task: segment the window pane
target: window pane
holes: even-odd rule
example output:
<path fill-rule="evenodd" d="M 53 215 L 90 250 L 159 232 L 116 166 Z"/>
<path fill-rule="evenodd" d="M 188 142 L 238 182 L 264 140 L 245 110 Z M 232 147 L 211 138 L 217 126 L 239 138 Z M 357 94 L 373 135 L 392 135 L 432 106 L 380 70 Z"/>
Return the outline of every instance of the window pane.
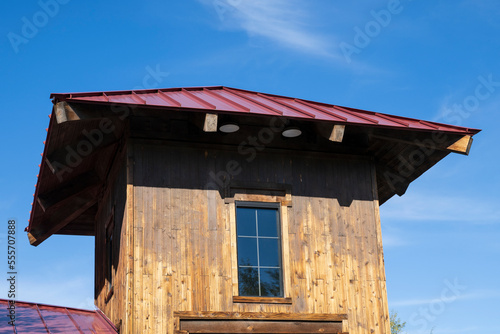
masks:
<path fill-rule="evenodd" d="M 256 217 L 255 213 L 256 209 L 252 208 L 238 207 L 237 210 L 237 218 L 236 216 L 237 224 L 237 234 L 239 235 L 252 236 L 256 236 Z"/>
<path fill-rule="evenodd" d="M 237 247 L 238 255 L 238 266 L 258 266 L 257 253 L 257 238 L 250 238 L 238 237 L 238 249 Z"/>
<path fill-rule="evenodd" d="M 281 279 L 280 274 L 280 269 L 260 269 L 261 291 L 261 296 L 279 297 L 282 296 L 281 288 L 280 283 Z"/>
<path fill-rule="evenodd" d="M 277 209 L 257 209 L 257 213 L 259 229 L 259 236 L 263 236 L 276 237 L 278 236 L 277 221 Z"/>
<path fill-rule="evenodd" d="M 278 267 L 280 263 L 279 256 L 278 239 L 269 239 L 260 238 L 259 241 L 260 266 L 269 266 Z"/>
<path fill-rule="evenodd" d="M 239 268 L 238 272 L 239 292 L 239 296 L 259 296 L 258 275 L 258 270 L 255 268 Z"/>

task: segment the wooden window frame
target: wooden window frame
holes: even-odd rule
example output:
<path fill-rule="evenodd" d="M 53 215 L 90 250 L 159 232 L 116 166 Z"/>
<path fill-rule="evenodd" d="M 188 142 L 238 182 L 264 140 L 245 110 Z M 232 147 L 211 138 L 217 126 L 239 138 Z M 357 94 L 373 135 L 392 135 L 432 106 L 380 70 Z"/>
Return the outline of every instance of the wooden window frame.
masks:
<path fill-rule="evenodd" d="M 231 183 L 226 190 L 225 203 L 227 207 L 230 226 L 231 240 L 231 267 L 233 302 L 238 303 L 282 304 L 292 304 L 291 289 L 290 255 L 289 244 L 289 210 L 292 206 L 291 186 L 287 184 L 259 183 L 242 184 L 240 183 Z M 258 205 L 274 205 L 278 208 L 280 220 L 280 234 L 282 275 L 283 293 L 283 297 L 261 297 L 239 296 L 238 266 L 237 249 L 236 212 L 237 202 L 255 203 Z"/>
<path fill-rule="evenodd" d="M 283 257 L 282 253 L 283 253 L 281 242 L 282 241 L 281 222 L 281 208 L 279 203 L 272 202 L 261 202 L 235 201 L 235 206 L 236 212 L 238 208 L 263 209 L 271 209 L 277 212 L 278 218 L 277 225 L 278 223 L 278 234 L 276 238 L 278 241 L 278 246 L 277 253 L 278 251 L 279 260 L 280 282 L 279 280 L 280 288 L 280 296 L 243 296 L 239 293 L 238 297 L 260 298 L 264 300 L 268 298 L 277 298 L 281 299 L 284 298 L 283 268 Z M 246 298 L 239 298 L 239 302 L 245 302 Z M 259 265 L 255 268 L 259 271 L 261 267 Z M 237 237 L 237 241 L 239 236 L 238 231 L 236 229 Z M 259 281 L 259 293 L 261 288 L 261 284 Z M 242 265 L 238 262 L 238 269 Z M 258 243 L 259 238 L 257 234 L 256 238 Z M 258 255 L 258 263 L 260 259 L 260 255 Z M 257 249 L 259 248 L 257 245 Z M 252 302 L 251 300 L 248 302 Z M 237 224 L 237 217 L 236 222 Z M 238 255 L 238 248 L 237 253 Z M 239 270 L 238 273 L 239 276 Z"/>

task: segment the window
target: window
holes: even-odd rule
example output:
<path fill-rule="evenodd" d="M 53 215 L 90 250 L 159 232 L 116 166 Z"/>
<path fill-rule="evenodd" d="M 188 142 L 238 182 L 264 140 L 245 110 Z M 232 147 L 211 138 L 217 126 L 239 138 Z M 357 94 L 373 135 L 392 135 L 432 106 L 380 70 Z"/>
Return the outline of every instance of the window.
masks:
<path fill-rule="evenodd" d="M 271 203 L 238 202 L 236 206 L 237 259 L 238 263 L 238 287 L 240 296 L 273 297 L 283 297 L 283 288 L 281 256 L 279 204 Z"/>

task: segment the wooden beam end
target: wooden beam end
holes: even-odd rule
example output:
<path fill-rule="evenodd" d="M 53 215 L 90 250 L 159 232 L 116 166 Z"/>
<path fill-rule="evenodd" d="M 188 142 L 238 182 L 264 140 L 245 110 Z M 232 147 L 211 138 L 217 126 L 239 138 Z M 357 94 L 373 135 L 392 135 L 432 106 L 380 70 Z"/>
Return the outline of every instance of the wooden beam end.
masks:
<path fill-rule="evenodd" d="M 339 142 L 339 143 L 343 141 L 343 138 L 345 130 L 345 125 L 341 125 L 337 124 L 333 127 L 331 134 L 329 138 L 329 140 L 335 142 Z"/>
<path fill-rule="evenodd" d="M 447 149 L 453 152 L 461 154 L 468 155 L 470 151 L 470 150 L 473 140 L 472 136 L 468 135 L 465 135 L 458 140 L 454 143 L 447 147 Z"/>
<path fill-rule="evenodd" d="M 217 114 L 213 114 L 207 113 L 205 117 L 205 120 L 203 130 L 205 132 L 217 132 L 218 115 Z"/>
<path fill-rule="evenodd" d="M 67 115 L 66 112 L 67 102 L 63 101 L 61 102 L 56 103 L 55 107 L 55 114 L 57 123 L 60 124 L 65 122 L 68 121 Z"/>
<path fill-rule="evenodd" d="M 37 246 L 44 240 L 40 240 L 35 237 L 35 235 L 30 232 L 27 233 L 29 241 L 32 246 Z"/>

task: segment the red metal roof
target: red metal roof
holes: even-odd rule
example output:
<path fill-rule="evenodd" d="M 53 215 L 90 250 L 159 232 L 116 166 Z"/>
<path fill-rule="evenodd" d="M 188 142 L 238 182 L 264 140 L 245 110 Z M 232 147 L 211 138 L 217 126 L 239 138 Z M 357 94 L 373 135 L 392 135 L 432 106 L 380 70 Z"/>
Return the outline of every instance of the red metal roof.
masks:
<path fill-rule="evenodd" d="M 112 324 L 100 310 L 95 311 L 85 310 L 25 302 L 15 302 L 15 326 L 9 325 L 9 301 L 4 299 L 0 299 L 0 333 L 81 333 L 118 333 L 117 329 Z"/>
<path fill-rule="evenodd" d="M 288 97 L 220 86 L 214 87 L 175 88 L 163 89 L 78 93 L 50 94 L 57 101 L 90 102 L 94 103 L 139 105 L 172 109 L 193 109 L 210 110 L 214 112 L 245 113 L 260 115 L 284 116 L 292 118 L 328 121 L 339 123 L 415 130 L 452 132 L 462 134 L 476 134 L 479 130 L 403 117 L 352 108 Z"/>

